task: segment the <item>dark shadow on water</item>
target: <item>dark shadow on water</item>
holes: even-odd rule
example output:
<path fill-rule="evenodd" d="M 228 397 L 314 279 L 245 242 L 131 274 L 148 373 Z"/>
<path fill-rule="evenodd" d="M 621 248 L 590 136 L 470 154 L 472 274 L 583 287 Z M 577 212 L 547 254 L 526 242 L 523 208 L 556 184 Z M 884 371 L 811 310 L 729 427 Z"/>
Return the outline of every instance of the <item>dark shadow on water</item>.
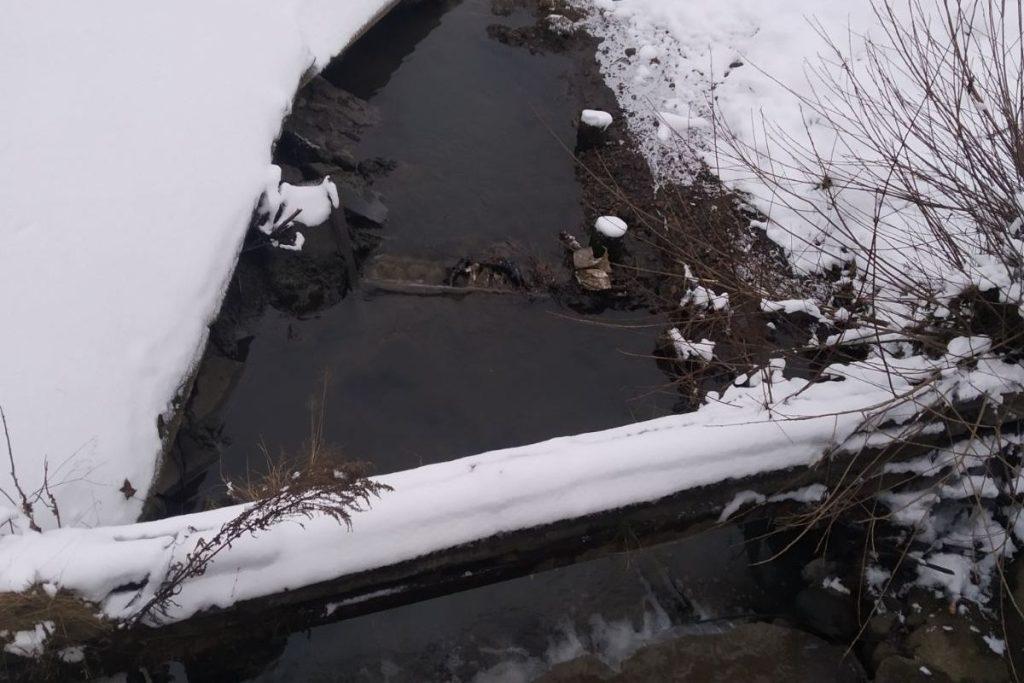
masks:
<path fill-rule="evenodd" d="M 320 73 L 331 83 L 363 99 L 370 99 L 386 86 L 403 61 L 416 50 L 418 44 L 439 25 L 444 14 L 463 0 L 418 0 L 411 2 L 407 0 L 399 5 L 366 33 L 364 37 L 349 48 L 344 55 L 332 62 Z"/>

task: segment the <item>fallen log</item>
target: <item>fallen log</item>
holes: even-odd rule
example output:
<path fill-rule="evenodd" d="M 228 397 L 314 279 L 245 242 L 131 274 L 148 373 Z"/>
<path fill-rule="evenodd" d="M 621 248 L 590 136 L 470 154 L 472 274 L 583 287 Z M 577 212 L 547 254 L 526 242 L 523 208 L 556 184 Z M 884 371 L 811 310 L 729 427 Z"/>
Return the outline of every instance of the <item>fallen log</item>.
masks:
<path fill-rule="evenodd" d="M 367 511 L 354 516 L 354 532 L 347 533 L 330 520 L 312 519 L 300 526 L 285 524 L 238 542 L 204 574 L 186 583 L 163 624 L 120 631 L 96 648 L 104 669 L 197 656 L 230 642 L 265 637 L 511 578 L 693 533 L 717 523 L 723 510 L 739 496 L 754 491 L 766 497 L 815 484 L 878 487 L 884 462 L 914 458 L 961 439 L 1000 429 L 1017 428 L 1024 404 L 1017 390 L 999 393 L 999 402 L 982 395 L 941 408 L 934 404 L 922 408 L 920 425 L 943 427 L 907 430 L 908 420 L 877 421 L 870 432 L 857 432 L 865 416 L 854 409 L 785 419 L 735 422 L 743 398 L 757 392 L 738 393 L 730 402 L 688 414 L 471 457 L 378 478 L 395 489 Z M 109 616 L 127 615 L 173 557 L 189 550 L 196 539 L 230 520 L 238 509 L 229 508 L 150 523 L 102 529 L 72 529 L 0 538 L 0 577 L 7 590 L 25 582 L 27 573 L 100 602 Z M 871 405 L 853 384 L 831 382 L 814 386 L 815 402 L 838 396 L 856 406 Z M 98 582 L 79 566 L 98 555 L 112 575 Z"/>

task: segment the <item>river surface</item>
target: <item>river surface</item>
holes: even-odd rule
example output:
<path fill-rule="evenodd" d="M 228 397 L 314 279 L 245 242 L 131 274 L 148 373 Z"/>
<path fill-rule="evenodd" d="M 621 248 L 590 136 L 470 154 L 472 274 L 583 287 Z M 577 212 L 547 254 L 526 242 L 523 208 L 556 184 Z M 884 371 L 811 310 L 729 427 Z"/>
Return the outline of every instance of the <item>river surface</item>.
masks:
<path fill-rule="evenodd" d="M 208 475 L 207 487 L 247 470 L 260 442 L 272 453 L 296 448 L 309 436 L 309 399 L 327 375 L 325 437 L 354 459 L 369 460 L 383 473 L 558 436 L 607 428 L 668 414 L 677 398 L 651 356 L 659 322 L 641 313 L 608 312 L 583 319 L 549 299 L 476 294 L 459 298 L 392 295 L 358 283 L 345 299 L 323 313 L 303 319 L 273 311 L 266 314 L 251 344 L 243 374 L 219 415 L 228 441 L 219 470 Z M 488 0 L 424 2 L 398 8 L 324 72 L 329 80 L 374 104 L 383 121 L 360 141 L 359 156 L 392 158 L 398 166 L 374 186 L 385 198 L 390 214 L 379 253 L 452 263 L 502 245 L 558 265 L 561 258 L 558 232 L 582 229 L 581 191 L 570 153 L 581 103 L 571 95 L 572 56 L 509 47 L 488 37 L 488 24 L 533 21 L 525 11 L 496 17 Z M 682 630 L 721 629 L 731 617 L 778 608 L 780 594 L 766 591 L 749 565 L 744 534 L 735 526 L 686 540 L 605 558 L 339 622 L 281 638 L 273 649 L 260 645 L 216 664 L 178 663 L 171 669 L 191 680 L 244 678 L 263 681 L 527 681 L 556 663 L 590 650 L 614 662 L 642 643 Z"/>
<path fill-rule="evenodd" d="M 583 319 L 548 299 L 479 294 L 458 298 L 396 295 L 359 284 L 338 305 L 305 320 L 270 309 L 257 327 L 240 380 L 219 414 L 226 443 L 219 467 L 212 468 L 205 486 L 217 488 L 223 476 L 240 476 L 260 461 L 259 443 L 272 454 L 297 449 L 309 436 L 309 401 L 327 377 L 325 438 L 352 459 L 372 462 L 379 474 L 564 435 L 609 428 L 668 414 L 678 398 L 653 360 L 658 320 L 642 313 L 611 312 Z M 377 256 L 413 258 L 454 266 L 462 257 L 480 257 L 493 249 L 513 250 L 524 262 L 538 259 L 565 273 L 559 231 L 582 229 L 581 192 L 571 156 L 579 108 L 570 96 L 571 57 L 557 54 L 534 55 L 488 38 L 487 25 L 518 18 L 494 16 L 487 0 L 427 1 L 395 10 L 326 71 L 328 79 L 367 100 L 381 112 L 382 123 L 367 132 L 356 150 L 358 158 L 384 157 L 398 164 L 373 187 L 383 195 L 390 214 Z"/>

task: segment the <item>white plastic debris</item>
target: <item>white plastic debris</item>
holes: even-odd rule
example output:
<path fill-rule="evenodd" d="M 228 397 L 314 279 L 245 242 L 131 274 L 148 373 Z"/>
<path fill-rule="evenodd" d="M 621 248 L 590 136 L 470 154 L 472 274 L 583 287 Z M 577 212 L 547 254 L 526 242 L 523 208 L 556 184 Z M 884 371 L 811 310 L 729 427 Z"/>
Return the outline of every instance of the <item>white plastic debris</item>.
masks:
<path fill-rule="evenodd" d="M 615 239 L 620 238 L 626 234 L 628 228 L 625 222 L 620 218 L 613 216 L 601 216 L 595 223 L 595 230 L 604 236 Z"/>
<path fill-rule="evenodd" d="M 581 114 L 581 122 L 586 125 L 599 128 L 603 130 L 610 126 L 613 121 L 613 117 L 610 113 L 600 110 L 584 109 Z"/>

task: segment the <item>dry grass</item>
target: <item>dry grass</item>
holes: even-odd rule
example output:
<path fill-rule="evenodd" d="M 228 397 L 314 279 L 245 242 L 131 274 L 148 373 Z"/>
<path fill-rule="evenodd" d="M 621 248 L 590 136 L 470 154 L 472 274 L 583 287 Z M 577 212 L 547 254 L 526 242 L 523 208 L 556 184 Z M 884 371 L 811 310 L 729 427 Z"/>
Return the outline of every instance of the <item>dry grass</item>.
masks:
<path fill-rule="evenodd" d="M 8 642 L 16 632 L 34 630 L 39 623 L 48 622 L 53 624 L 48 646 L 55 648 L 97 639 L 112 631 L 112 623 L 101 617 L 99 607 L 64 589 L 51 593 L 38 583 L 24 591 L 16 593 L 7 592 L 0 593 L 0 632 L 6 632 Z"/>
<path fill-rule="evenodd" d="M 214 559 L 242 537 L 258 534 L 285 521 L 326 517 L 347 528 L 352 528 L 352 515 L 369 507 L 372 500 L 392 488 L 368 478 L 369 464 L 342 461 L 340 451 L 324 442 L 325 400 L 328 381 L 325 376 L 319 399 L 310 403 L 310 436 L 301 453 L 274 459 L 263 449 L 268 468 L 260 475 L 247 478 L 243 485 L 228 484 L 229 494 L 236 503 L 246 503 L 243 511 L 220 527 L 210 538 L 200 537 L 184 558 L 172 562 L 166 574 L 133 614 L 125 622 L 128 627 L 143 625 L 159 625 L 175 605 L 174 599 L 190 579 L 203 575 Z"/>

